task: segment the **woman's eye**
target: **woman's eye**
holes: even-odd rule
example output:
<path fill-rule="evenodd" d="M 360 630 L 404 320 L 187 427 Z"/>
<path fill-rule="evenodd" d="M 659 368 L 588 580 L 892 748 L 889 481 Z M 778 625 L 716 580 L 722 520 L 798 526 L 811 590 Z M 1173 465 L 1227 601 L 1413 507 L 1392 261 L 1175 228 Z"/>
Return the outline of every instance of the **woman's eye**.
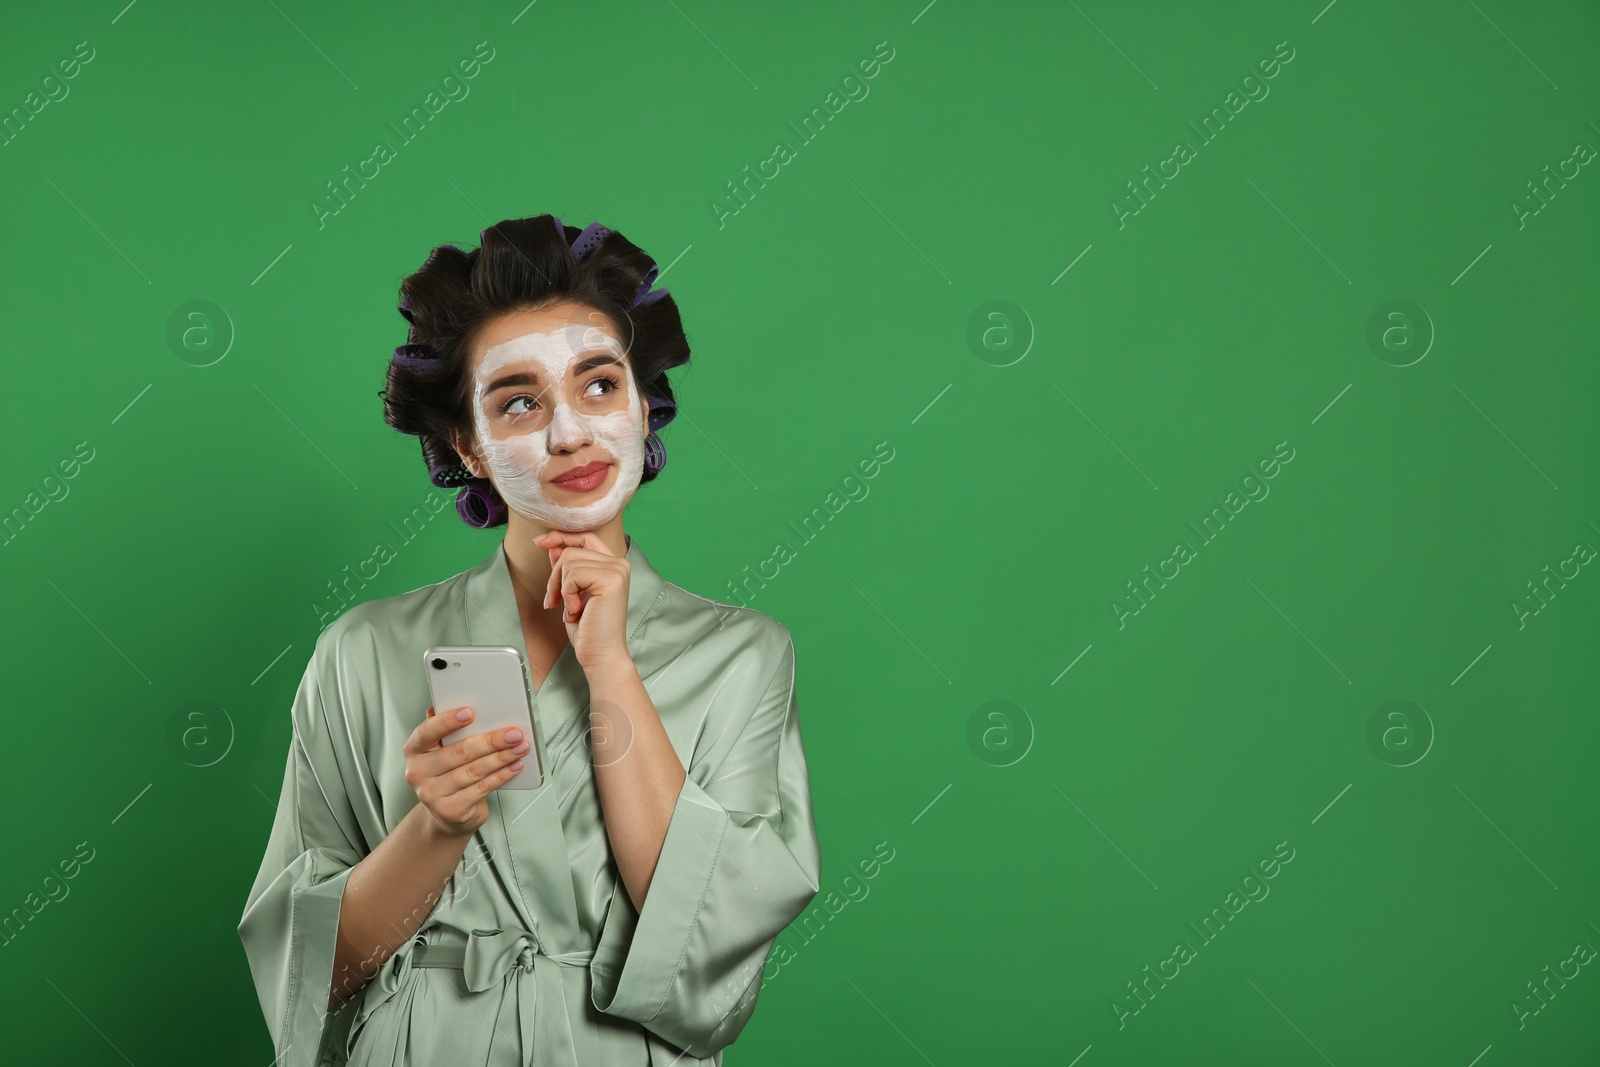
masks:
<path fill-rule="evenodd" d="M 591 398 L 604 396 L 621 388 L 620 380 L 608 375 L 599 375 L 584 385 L 583 396 Z M 501 415 L 520 415 L 529 413 L 538 408 L 538 401 L 532 396 L 525 394 L 519 394 L 506 400 L 499 409 Z M 513 408 L 518 404 L 528 405 L 520 409 Z"/>
<path fill-rule="evenodd" d="M 599 375 L 588 383 L 585 389 L 585 396 L 603 396 L 620 388 L 620 383 L 614 378 L 608 375 Z M 594 387 L 603 383 L 607 387 L 597 393 L 593 391 Z"/>

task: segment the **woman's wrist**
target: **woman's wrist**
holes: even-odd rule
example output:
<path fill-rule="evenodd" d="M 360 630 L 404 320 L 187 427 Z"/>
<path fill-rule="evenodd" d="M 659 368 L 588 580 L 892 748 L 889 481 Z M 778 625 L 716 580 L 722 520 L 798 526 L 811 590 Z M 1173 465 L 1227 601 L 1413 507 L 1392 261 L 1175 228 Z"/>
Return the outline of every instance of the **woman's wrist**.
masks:
<path fill-rule="evenodd" d="M 624 685 L 640 680 L 636 665 L 629 653 L 626 650 L 592 664 L 582 664 L 592 695 L 599 689 L 603 690 L 615 685 Z"/>
<path fill-rule="evenodd" d="M 419 801 L 407 815 L 406 819 L 415 820 L 412 828 L 417 839 L 427 848 L 452 848 L 464 853 L 466 841 L 476 830 L 463 833 L 453 830 L 440 821 L 426 805 Z"/>

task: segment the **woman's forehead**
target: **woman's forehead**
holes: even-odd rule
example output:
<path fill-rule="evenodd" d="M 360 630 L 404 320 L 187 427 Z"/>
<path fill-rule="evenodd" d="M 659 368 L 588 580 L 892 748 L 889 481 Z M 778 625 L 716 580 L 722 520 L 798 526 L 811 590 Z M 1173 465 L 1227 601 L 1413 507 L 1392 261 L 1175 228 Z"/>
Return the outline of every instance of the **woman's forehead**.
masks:
<path fill-rule="evenodd" d="M 546 330 L 530 330 L 489 345 L 474 368 L 474 376 L 482 380 L 514 365 L 548 380 L 564 378 L 587 370 L 595 357 L 608 357 L 627 366 L 627 352 L 616 338 L 597 326 L 571 324 Z"/>
<path fill-rule="evenodd" d="M 512 337 L 533 331 L 554 332 L 571 325 L 600 327 L 609 333 L 614 331 L 616 324 L 596 307 L 570 300 L 563 300 L 538 308 L 520 308 L 501 312 L 493 316 L 481 326 L 480 336 L 486 348 Z"/>

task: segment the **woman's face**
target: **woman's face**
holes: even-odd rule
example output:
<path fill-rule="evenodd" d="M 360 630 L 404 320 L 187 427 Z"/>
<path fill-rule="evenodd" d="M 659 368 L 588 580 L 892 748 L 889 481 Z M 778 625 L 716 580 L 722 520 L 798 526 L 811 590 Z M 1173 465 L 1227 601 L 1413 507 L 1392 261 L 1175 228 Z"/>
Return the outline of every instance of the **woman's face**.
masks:
<path fill-rule="evenodd" d="M 509 507 L 551 528 L 576 532 L 601 527 L 617 516 L 642 481 L 647 404 L 634 380 L 624 345 L 607 319 L 590 307 L 563 302 L 536 312 L 522 311 L 501 316 L 480 331 L 469 352 L 470 404 L 477 455 L 463 453 L 463 459 L 476 476 L 489 477 Z"/>

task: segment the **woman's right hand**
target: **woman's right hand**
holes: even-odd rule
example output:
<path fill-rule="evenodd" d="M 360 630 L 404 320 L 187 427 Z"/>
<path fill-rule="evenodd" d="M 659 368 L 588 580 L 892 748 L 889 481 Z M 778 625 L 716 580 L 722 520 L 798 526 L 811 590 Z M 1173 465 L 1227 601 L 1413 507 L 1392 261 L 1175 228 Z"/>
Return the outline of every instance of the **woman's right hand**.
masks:
<path fill-rule="evenodd" d="M 407 781 L 440 828 L 451 834 L 470 835 L 488 820 L 487 794 L 515 776 L 521 769 L 531 743 L 515 728 L 464 737 L 446 746 L 441 744 L 441 738 L 471 722 L 472 709 L 450 709 L 447 715 L 436 715 L 431 706 L 423 723 L 418 725 L 404 746 Z M 460 711 L 468 713 L 465 721 L 457 718 Z"/>

